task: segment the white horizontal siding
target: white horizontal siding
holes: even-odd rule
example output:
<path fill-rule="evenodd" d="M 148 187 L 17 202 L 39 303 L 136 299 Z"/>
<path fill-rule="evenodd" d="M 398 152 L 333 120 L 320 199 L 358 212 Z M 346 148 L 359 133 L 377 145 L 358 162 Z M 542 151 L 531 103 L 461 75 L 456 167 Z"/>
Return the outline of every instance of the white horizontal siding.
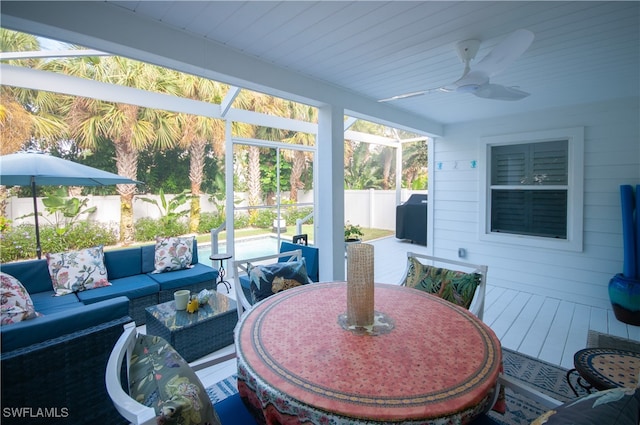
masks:
<path fill-rule="evenodd" d="M 433 247 L 435 255 L 455 257 L 459 246 L 467 250 L 467 261 L 489 265 L 488 279 L 491 285 L 603 308 L 610 308 L 606 287 L 611 277 L 622 270 L 623 254 L 619 188 L 621 184 L 640 184 L 640 112 L 637 98 L 616 101 L 548 111 L 487 121 L 446 126 L 444 138 L 435 140 L 434 169 L 429 173 L 434 215 L 433 228 Z M 584 184 L 584 243 L 582 252 L 563 251 L 481 241 L 479 237 L 480 182 L 485 177 L 469 165 L 472 160 L 481 161 L 479 139 L 483 137 L 571 127 L 580 126 L 585 127 Z M 558 353 L 548 353 L 545 357 L 556 358 Z M 563 320 L 561 315 L 554 320 Z"/>

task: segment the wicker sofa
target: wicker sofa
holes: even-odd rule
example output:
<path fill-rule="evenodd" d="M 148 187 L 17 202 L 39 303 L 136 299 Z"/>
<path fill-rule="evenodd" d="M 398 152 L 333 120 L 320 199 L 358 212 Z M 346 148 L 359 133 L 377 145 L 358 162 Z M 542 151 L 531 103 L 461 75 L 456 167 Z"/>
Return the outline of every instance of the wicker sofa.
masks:
<path fill-rule="evenodd" d="M 84 324 L 88 327 L 114 318 L 104 314 L 100 320 L 91 320 L 89 315 L 95 315 L 94 310 L 105 312 L 98 308 L 103 302 L 121 297 L 128 297 L 128 315 L 139 325 L 145 324 L 145 308 L 160 303 L 171 300 L 175 291 L 179 289 L 187 289 L 193 292 L 198 292 L 203 289 L 214 289 L 219 270 L 198 262 L 197 244 L 194 239 L 192 268 L 156 274 L 152 273 L 154 269 L 155 246 L 151 245 L 113 250 L 104 252 L 104 261 L 111 286 L 103 287 L 55 298 L 46 259 L 22 261 L 0 265 L 0 271 L 17 278 L 27 290 L 35 306 L 35 310 L 45 316 L 1 327 L 2 351 L 9 351 L 74 331 Z"/>
<path fill-rule="evenodd" d="M 193 292 L 214 288 L 218 273 L 217 269 L 198 263 L 197 245 L 194 239 L 192 268 L 154 274 L 155 245 L 104 251 L 104 262 L 111 285 L 61 296 L 55 296 L 46 260 L 32 260 L 2 264 L 0 270 L 18 279 L 29 293 L 36 311 L 43 316 L 7 325 L 0 326 L 1 347 L 0 351 L 2 423 L 68 423 L 79 424 L 106 423 L 115 424 L 123 422 L 106 393 L 104 382 L 104 371 L 109 354 L 122 331 L 123 324 L 135 321 L 138 325 L 144 323 L 146 307 L 172 299 L 174 290 L 187 289 Z"/>

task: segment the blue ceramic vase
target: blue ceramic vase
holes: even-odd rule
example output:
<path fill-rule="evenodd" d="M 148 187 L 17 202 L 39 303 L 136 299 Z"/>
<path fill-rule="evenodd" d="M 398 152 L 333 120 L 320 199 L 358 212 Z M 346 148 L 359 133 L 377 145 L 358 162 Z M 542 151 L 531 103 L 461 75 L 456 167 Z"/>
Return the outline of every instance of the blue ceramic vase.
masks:
<path fill-rule="evenodd" d="M 610 280 L 608 288 L 609 295 L 616 318 L 625 323 L 633 325 L 640 326 L 640 280 L 626 277 L 622 274 L 617 274 Z"/>

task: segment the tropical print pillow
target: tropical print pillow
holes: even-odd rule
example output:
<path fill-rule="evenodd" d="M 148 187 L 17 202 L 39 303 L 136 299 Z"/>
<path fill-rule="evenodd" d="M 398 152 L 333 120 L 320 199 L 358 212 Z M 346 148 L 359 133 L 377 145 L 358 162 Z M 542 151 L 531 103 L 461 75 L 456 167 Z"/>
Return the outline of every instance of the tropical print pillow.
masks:
<path fill-rule="evenodd" d="M 103 246 L 98 246 L 81 250 L 62 253 L 46 254 L 47 261 L 53 287 L 56 296 L 60 296 L 82 291 L 111 285 L 108 280 L 107 271 L 104 262 Z"/>
<path fill-rule="evenodd" d="M 157 416 L 157 424 L 174 425 L 220 425 L 220 421 L 202 384 L 195 373 L 183 359 L 166 340 L 156 336 L 138 334 L 131 360 L 129 372 L 129 382 L 130 396 L 145 406 L 153 407 Z"/>
<path fill-rule="evenodd" d="M 27 291 L 18 279 L 8 274 L 0 272 L 0 324 L 5 325 L 16 323 L 25 320 L 32 319 L 42 314 L 36 312 L 32 301 Z"/>
<path fill-rule="evenodd" d="M 532 425 L 563 425 L 567 424 L 584 425 L 638 425 L 640 421 L 640 388 L 616 388 L 608 390 L 600 391 L 573 400 L 545 413 L 532 422 Z"/>
<path fill-rule="evenodd" d="M 472 301 L 477 287 L 480 283 L 481 275 L 477 273 L 465 273 L 460 271 L 450 270 L 422 264 L 415 257 L 409 257 L 407 275 L 403 285 L 430 293 L 436 295 L 457 305 L 462 306 L 468 309 Z"/>
<path fill-rule="evenodd" d="M 154 271 L 151 273 L 160 273 L 164 272 L 184 269 L 192 267 L 192 261 L 193 255 L 192 251 L 193 247 L 194 237 L 176 237 L 156 238 L 154 266 Z"/>
<path fill-rule="evenodd" d="M 249 266 L 249 272 L 250 288 L 252 299 L 252 304 L 259 302 L 276 293 L 290 288 L 306 284 L 311 283 L 306 270 L 306 264 L 304 258 L 299 261 L 294 261 L 283 263 L 276 263 L 268 265 Z"/>

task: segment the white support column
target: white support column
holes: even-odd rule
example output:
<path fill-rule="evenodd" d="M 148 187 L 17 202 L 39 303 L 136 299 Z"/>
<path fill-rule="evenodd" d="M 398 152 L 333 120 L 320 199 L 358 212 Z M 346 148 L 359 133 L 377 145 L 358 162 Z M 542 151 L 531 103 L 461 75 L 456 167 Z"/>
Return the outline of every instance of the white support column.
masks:
<path fill-rule="evenodd" d="M 314 238 L 319 249 L 320 281 L 345 280 L 344 235 L 344 108 L 333 105 L 328 105 L 319 108 L 317 147 L 317 170 L 315 190 L 316 201 L 315 230 Z"/>
<path fill-rule="evenodd" d="M 228 278 L 234 278 L 235 270 L 230 266 L 232 261 L 235 260 L 235 249 L 234 236 L 235 232 L 234 225 L 234 190 L 233 183 L 234 175 L 233 171 L 234 151 L 234 146 L 232 136 L 232 123 L 230 119 L 225 119 L 225 196 L 226 200 L 225 209 L 226 231 L 226 252 L 234 256 L 231 260 L 228 261 L 227 274 Z"/>

